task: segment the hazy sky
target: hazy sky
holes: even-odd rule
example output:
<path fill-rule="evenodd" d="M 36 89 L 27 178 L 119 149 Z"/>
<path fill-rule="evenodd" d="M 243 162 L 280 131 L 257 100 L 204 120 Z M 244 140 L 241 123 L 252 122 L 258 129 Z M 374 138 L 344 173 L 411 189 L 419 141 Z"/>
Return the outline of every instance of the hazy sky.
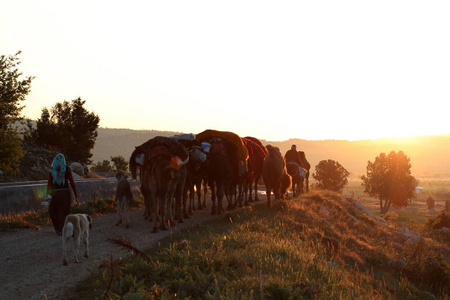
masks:
<path fill-rule="evenodd" d="M 100 127 L 165 130 L 197 133 L 207 129 L 225 130 L 274 141 L 292 138 L 313 139 L 362 139 L 429 134 L 450 134 L 449 110 L 450 88 L 450 1 L 244 1 L 64 1 L 14 0 L 3 3 L 0 21 L 0 54 L 10 55 L 22 50 L 20 70 L 27 76 L 37 76 L 25 103 L 24 116 L 34 119 L 40 118 L 42 108 L 80 97 L 86 101 L 85 108 L 100 115 Z"/>

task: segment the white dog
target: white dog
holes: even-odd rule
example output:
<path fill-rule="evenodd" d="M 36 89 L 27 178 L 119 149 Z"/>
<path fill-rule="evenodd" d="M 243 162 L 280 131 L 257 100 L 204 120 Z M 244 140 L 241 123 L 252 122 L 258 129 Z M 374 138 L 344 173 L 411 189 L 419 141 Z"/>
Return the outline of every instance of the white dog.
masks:
<path fill-rule="evenodd" d="M 79 251 L 81 240 L 82 239 L 85 246 L 85 253 L 84 255 L 87 259 L 89 256 L 89 252 L 88 248 L 89 244 L 89 232 L 92 228 L 92 221 L 91 217 L 85 214 L 71 214 L 66 217 L 65 222 L 62 233 L 63 255 L 64 257 L 63 262 L 63 266 L 68 264 L 66 257 L 67 243 L 71 237 L 73 237 L 75 252 L 74 254 L 76 263 L 80 262 L 79 257 Z"/>

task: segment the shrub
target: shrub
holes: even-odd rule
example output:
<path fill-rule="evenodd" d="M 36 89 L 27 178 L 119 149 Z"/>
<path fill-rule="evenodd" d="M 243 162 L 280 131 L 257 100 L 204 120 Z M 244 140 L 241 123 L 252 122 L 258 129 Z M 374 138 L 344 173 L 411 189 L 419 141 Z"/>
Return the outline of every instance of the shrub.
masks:
<path fill-rule="evenodd" d="M 336 161 L 330 159 L 320 161 L 318 165 L 314 168 L 316 172 L 312 175 L 314 179 L 318 182 L 316 186 L 320 189 L 335 191 L 340 193 L 344 187 L 348 182 L 347 178 L 350 174 L 345 168 Z"/>
<path fill-rule="evenodd" d="M 444 211 L 441 211 L 436 217 L 428 219 L 428 225 L 433 229 L 440 229 L 444 227 L 450 228 L 450 215 L 446 213 L 445 209 Z"/>
<path fill-rule="evenodd" d="M 426 199 L 426 203 L 429 210 L 434 209 L 435 205 L 435 200 L 430 196 Z"/>

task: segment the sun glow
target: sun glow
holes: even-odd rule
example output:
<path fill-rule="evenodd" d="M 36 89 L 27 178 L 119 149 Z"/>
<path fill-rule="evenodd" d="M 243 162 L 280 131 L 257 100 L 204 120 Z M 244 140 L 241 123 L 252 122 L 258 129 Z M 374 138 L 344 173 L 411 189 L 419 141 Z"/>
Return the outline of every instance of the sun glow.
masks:
<path fill-rule="evenodd" d="M 207 128 L 232 131 L 242 135 L 250 135 L 269 140 L 285 140 L 291 138 L 314 139 L 343 139 L 350 140 L 450 133 L 447 113 L 443 106 L 450 98 L 450 91 L 447 87 L 450 77 L 450 40 L 441 37 L 448 35 L 450 3 L 443 1 L 428 3 L 404 1 L 379 1 L 375 4 L 353 1 L 300 2 L 264 3 L 253 1 L 217 3 L 208 1 L 170 2 L 134 2 L 120 5 L 103 1 L 68 3 L 57 1 L 8 1 L 5 8 L 6 13 L 0 20 L 2 30 L 2 51 L 7 55 L 22 50 L 20 70 L 25 75 L 36 76 L 25 104 L 24 115 L 36 120 L 40 115 L 42 107 L 52 107 L 56 102 L 80 98 L 87 100 L 86 107 L 100 115 L 101 127 L 163 130 L 198 133 Z"/>

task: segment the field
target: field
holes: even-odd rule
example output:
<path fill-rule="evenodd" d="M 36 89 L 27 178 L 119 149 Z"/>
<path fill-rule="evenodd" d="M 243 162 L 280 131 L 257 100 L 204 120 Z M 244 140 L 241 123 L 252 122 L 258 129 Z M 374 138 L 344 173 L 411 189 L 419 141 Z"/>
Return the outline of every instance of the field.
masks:
<path fill-rule="evenodd" d="M 415 215 L 423 220 L 428 217 L 435 216 L 444 209 L 446 200 L 450 200 L 450 176 L 443 175 L 439 176 L 418 176 L 415 178 L 419 180 L 419 187 L 423 188 L 416 193 L 416 197 L 412 199 L 411 203 L 408 207 L 400 209 L 391 208 L 389 212 L 394 212 L 398 214 Z M 364 191 L 360 177 L 354 176 L 347 179 L 349 180 L 348 185 L 344 188 L 343 193 L 351 196 L 357 199 L 365 206 L 371 210 L 375 214 L 379 214 L 379 200 L 368 196 Z M 431 196 L 435 201 L 435 208 L 430 210 L 428 208 L 426 204 L 426 199 Z"/>

